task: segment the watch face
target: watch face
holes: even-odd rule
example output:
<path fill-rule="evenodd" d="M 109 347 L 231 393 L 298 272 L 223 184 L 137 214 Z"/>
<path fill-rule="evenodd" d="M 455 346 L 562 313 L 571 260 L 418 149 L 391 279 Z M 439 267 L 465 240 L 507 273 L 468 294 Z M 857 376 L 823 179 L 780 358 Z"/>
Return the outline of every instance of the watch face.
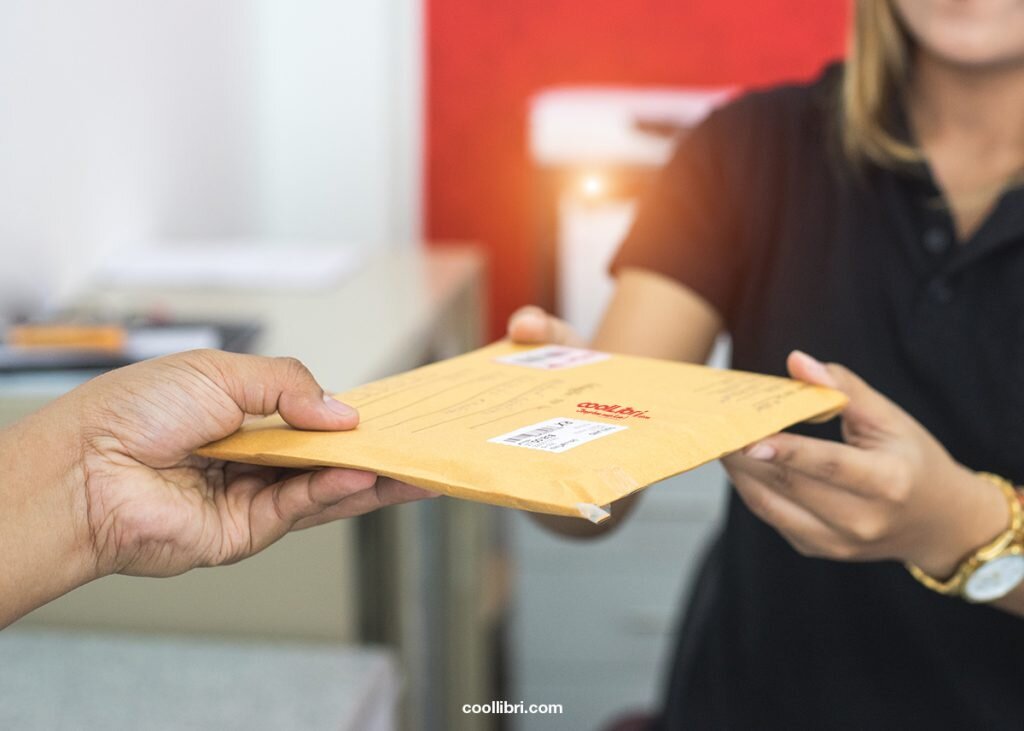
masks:
<path fill-rule="evenodd" d="M 1024 555 L 1011 554 L 998 557 L 988 562 L 976 570 L 965 583 L 964 592 L 967 599 L 976 602 L 986 602 L 998 599 L 1006 595 L 1024 580 Z"/>

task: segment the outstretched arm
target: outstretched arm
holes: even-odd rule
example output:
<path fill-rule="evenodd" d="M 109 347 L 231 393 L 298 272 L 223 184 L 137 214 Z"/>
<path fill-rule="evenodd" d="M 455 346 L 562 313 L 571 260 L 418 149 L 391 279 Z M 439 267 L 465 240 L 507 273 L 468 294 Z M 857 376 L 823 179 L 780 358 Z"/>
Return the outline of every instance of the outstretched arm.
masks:
<path fill-rule="evenodd" d="M 247 415 L 279 414 L 296 428 L 346 431 L 359 423 L 355 410 L 326 396 L 311 374 L 297 361 L 200 350 L 134 365 L 100 376 L 0 433 L 0 628 L 37 607 L 89 581 L 113 573 L 169 577 L 196 567 L 236 562 L 262 550 L 289 532 L 430 495 L 425 491 L 357 470 L 335 469 L 301 472 L 221 462 L 193 456 L 194 449 L 235 432 Z"/>

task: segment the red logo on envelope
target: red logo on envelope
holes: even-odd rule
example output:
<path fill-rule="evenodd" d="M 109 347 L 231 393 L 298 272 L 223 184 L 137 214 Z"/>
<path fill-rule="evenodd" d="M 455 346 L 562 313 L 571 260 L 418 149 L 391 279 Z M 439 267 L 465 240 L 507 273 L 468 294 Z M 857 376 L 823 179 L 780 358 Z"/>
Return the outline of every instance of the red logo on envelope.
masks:
<path fill-rule="evenodd" d="M 587 414 L 620 420 L 631 418 L 650 419 L 646 410 L 637 409 L 633 407 L 616 404 L 602 404 L 594 402 L 584 402 L 577 404 L 578 413 Z"/>

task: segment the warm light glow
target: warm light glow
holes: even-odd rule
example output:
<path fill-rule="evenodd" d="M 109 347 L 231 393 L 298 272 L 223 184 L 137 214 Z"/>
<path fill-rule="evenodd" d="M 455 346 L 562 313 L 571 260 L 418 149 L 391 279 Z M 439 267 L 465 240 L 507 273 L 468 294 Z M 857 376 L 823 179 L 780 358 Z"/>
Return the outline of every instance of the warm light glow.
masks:
<path fill-rule="evenodd" d="M 591 199 L 595 199 L 604 195 L 607 189 L 607 184 L 605 179 L 602 175 L 595 173 L 588 173 L 582 177 L 580 184 L 580 189 L 584 196 Z"/>

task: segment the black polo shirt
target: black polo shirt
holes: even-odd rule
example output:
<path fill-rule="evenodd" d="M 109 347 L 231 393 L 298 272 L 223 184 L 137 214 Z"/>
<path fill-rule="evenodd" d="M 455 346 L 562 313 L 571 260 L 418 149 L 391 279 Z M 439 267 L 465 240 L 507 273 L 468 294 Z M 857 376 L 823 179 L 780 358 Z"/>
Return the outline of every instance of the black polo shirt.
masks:
<path fill-rule="evenodd" d="M 723 315 L 733 340 L 733 367 L 783 375 L 786 355 L 795 348 L 846 365 L 917 418 L 965 465 L 1024 481 L 1024 191 L 1009 190 L 971 240 L 960 244 L 926 165 L 893 172 L 874 167 L 856 174 L 842 159 L 835 131 L 839 67 L 832 67 L 815 83 L 747 95 L 715 113 L 685 140 L 642 205 L 637 221 L 613 267 L 642 267 L 671 276 L 702 295 Z M 898 562 L 846 563 L 802 557 L 731 493 L 725 522 L 695 585 L 670 674 L 662 725 L 674 729 L 1024 729 L 1024 620 L 994 609 L 939 596 L 918 585 Z M 840 439 L 837 421 L 798 428 L 801 433 Z"/>

